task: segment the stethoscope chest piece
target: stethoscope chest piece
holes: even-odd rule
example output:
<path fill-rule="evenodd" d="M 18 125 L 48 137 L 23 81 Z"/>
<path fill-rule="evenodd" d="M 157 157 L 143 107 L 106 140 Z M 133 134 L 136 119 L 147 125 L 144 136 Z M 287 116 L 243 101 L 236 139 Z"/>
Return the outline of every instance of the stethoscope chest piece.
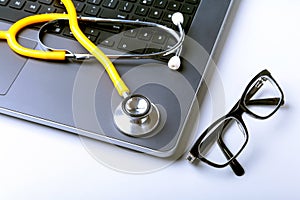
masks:
<path fill-rule="evenodd" d="M 160 116 L 158 108 L 153 104 L 151 103 L 149 99 L 142 95 L 138 94 L 134 94 L 125 98 L 120 104 L 115 111 L 114 116 L 114 121 L 117 128 L 123 133 L 130 136 L 135 137 L 146 137 L 152 134 L 152 133 L 159 124 Z"/>

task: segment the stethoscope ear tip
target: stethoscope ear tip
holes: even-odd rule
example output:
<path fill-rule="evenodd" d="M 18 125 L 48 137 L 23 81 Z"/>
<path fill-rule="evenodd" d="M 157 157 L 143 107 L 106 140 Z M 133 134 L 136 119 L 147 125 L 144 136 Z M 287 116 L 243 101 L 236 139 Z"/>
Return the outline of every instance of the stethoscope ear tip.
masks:
<path fill-rule="evenodd" d="M 183 24 L 184 20 L 183 14 L 179 12 L 177 12 L 173 14 L 172 17 L 172 21 L 177 27 L 178 25 L 179 24 Z"/>
<path fill-rule="evenodd" d="M 168 67 L 173 70 L 178 70 L 181 64 L 181 61 L 179 56 L 174 56 L 169 60 L 168 65 Z"/>

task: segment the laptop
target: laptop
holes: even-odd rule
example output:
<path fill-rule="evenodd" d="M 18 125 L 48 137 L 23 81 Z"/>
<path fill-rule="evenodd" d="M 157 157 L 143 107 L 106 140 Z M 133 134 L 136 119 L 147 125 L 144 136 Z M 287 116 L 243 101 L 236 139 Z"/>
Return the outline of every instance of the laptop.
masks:
<path fill-rule="evenodd" d="M 119 73 L 133 93 L 145 95 L 157 106 L 160 112 L 160 122 L 152 135 L 145 137 L 132 137 L 121 132 L 114 123 L 114 111 L 123 99 L 118 94 L 103 67 L 96 60 L 70 61 L 50 61 L 28 58 L 18 55 L 12 51 L 4 40 L 0 40 L 0 113 L 62 130 L 62 134 L 68 132 L 106 142 L 136 151 L 160 157 L 168 157 L 173 155 L 183 139 L 184 134 L 190 134 L 187 130 L 187 122 L 196 123 L 190 117 L 194 105 L 197 100 L 197 93 L 203 84 L 205 75 L 230 11 L 235 0 L 183 0 L 179 1 L 169 0 L 76 0 L 73 1 L 79 16 L 86 16 L 108 18 L 119 18 L 155 22 L 176 29 L 171 23 L 171 15 L 175 12 L 181 12 L 184 16 L 184 28 L 186 35 L 181 56 L 181 68 L 176 71 L 168 69 L 166 61 L 162 58 L 154 59 L 117 59 L 113 61 Z M 98 26 L 87 24 L 83 24 L 82 31 L 105 52 L 118 52 L 122 47 L 133 44 L 132 39 L 133 37 L 148 45 L 160 45 L 157 49 L 170 45 L 168 39 L 157 41 L 156 33 L 146 33 L 141 31 L 134 35 L 126 35 L 125 27 L 121 24 L 114 24 Z M 31 15 L 50 12 L 64 12 L 64 6 L 58 0 L 0 0 L 0 30 L 7 30 L 11 24 L 24 17 Z M 72 36 L 68 26 L 59 24 L 56 29 L 45 37 L 44 42 L 51 47 L 67 49 L 78 52 L 85 51 Z M 42 49 L 37 40 L 38 27 L 33 27 L 23 31 L 19 36 L 19 42 L 29 48 Z M 146 49 L 139 53 L 145 53 Z"/>

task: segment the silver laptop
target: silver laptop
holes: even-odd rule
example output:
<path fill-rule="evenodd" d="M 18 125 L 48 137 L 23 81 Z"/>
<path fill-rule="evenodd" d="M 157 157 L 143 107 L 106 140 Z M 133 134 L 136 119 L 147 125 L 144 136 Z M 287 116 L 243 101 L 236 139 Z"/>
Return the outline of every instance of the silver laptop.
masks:
<path fill-rule="evenodd" d="M 27 58 L 16 54 L 8 46 L 5 40 L 0 40 L 0 113 L 62 130 L 62 135 L 66 131 L 141 152 L 161 157 L 167 157 L 173 155 L 182 140 L 183 135 L 186 131 L 186 126 L 200 87 L 203 83 L 203 78 L 220 36 L 234 0 L 184 0 L 180 1 L 160 0 L 132 0 L 128 1 L 116 0 L 82 0 L 80 1 L 73 1 L 79 15 L 92 17 L 139 19 L 139 20 L 156 22 L 173 28 L 169 17 L 171 13 L 180 11 L 184 14 L 184 28 L 187 34 L 181 57 L 182 64 L 178 72 L 168 69 L 165 59 L 113 60 L 118 71 L 126 83 L 133 92 L 147 96 L 157 106 L 160 113 L 160 120 L 152 135 L 145 137 L 133 137 L 123 133 L 116 126 L 114 119 L 115 110 L 122 100 L 114 88 L 108 76 L 102 66 L 95 60 L 74 61 L 70 60 L 62 61 L 47 61 Z M 64 8 L 60 1 L 54 0 L 39 0 L 35 1 L 15 0 L 0 0 L 0 30 L 7 30 L 11 24 L 22 18 L 30 15 L 48 12 L 64 12 Z M 115 39 L 113 35 L 119 35 L 123 28 L 122 25 L 116 25 L 96 27 L 84 24 L 82 29 L 89 35 L 90 39 L 106 51 L 116 51 L 126 39 L 125 35 Z M 45 37 L 45 42 L 50 46 L 84 52 L 83 48 L 73 39 L 70 31 L 67 26 L 60 25 L 59 29 Z M 19 36 L 19 42 L 23 45 L 30 48 L 41 49 L 37 41 L 37 27 L 33 27 L 22 32 Z M 154 41 L 154 35 L 147 40 Z M 164 41 L 163 45 L 167 45 L 168 41 Z M 139 32 L 135 37 L 139 38 Z"/>

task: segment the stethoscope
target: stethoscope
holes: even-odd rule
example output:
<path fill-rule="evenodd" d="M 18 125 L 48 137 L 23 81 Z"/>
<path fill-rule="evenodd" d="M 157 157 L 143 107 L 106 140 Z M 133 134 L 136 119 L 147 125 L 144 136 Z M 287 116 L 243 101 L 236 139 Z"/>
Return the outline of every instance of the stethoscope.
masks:
<path fill-rule="evenodd" d="M 180 66 L 180 56 L 185 35 L 182 26 L 184 16 L 180 13 L 173 14 L 172 19 L 173 23 L 179 28 L 179 34 L 173 30 L 164 26 L 155 23 L 130 20 L 114 19 L 108 19 L 88 17 L 78 17 L 74 5 L 71 0 L 61 0 L 66 8 L 67 14 L 59 14 L 55 13 L 34 15 L 22 19 L 13 24 L 7 31 L 0 31 L 0 39 L 6 39 L 8 44 L 12 50 L 21 55 L 33 58 L 47 60 L 84 59 L 94 57 L 102 64 L 119 94 L 123 99 L 115 111 L 114 116 L 114 121 L 117 128 L 122 132 L 127 135 L 135 137 L 143 137 L 147 136 L 159 125 L 160 115 L 158 108 L 145 96 L 138 94 L 131 94 L 129 89 L 119 75 L 113 64 L 109 58 L 155 58 L 161 56 L 165 56 L 173 53 L 175 54 L 168 62 L 169 69 L 177 70 Z M 94 22 L 99 22 L 122 23 L 132 25 L 151 27 L 156 27 L 172 35 L 176 40 L 176 44 L 168 49 L 164 51 L 145 54 L 131 54 L 109 55 L 104 54 L 95 44 L 91 42 L 81 30 L 77 21 Z M 44 44 L 41 39 L 50 24 L 56 20 L 68 20 L 70 28 L 74 37 L 90 54 L 71 53 L 71 51 L 67 50 L 50 48 Z M 26 27 L 38 23 L 47 23 L 39 29 L 38 40 L 44 50 L 29 49 L 19 44 L 17 40 L 17 36 L 20 31 Z"/>

